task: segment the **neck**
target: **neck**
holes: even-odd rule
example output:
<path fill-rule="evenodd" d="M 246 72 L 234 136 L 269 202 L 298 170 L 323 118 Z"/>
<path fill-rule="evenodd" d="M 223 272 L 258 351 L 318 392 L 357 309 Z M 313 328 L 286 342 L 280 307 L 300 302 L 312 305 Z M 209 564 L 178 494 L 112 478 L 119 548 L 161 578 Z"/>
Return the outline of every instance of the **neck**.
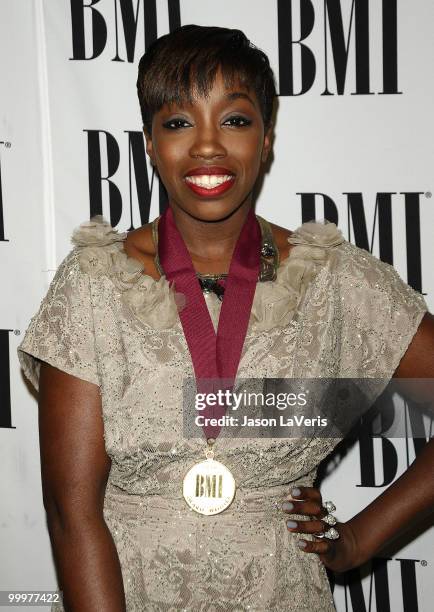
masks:
<path fill-rule="evenodd" d="M 226 272 L 229 264 L 238 238 L 251 206 L 250 198 L 248 198 L 233 214 L 221 221 L 211 222 L 202 221 L 191 216 L 177 206 L 172 205 L 173 214 L 177 228 L 181 234 L 197 271 L 204 273 Z"/>

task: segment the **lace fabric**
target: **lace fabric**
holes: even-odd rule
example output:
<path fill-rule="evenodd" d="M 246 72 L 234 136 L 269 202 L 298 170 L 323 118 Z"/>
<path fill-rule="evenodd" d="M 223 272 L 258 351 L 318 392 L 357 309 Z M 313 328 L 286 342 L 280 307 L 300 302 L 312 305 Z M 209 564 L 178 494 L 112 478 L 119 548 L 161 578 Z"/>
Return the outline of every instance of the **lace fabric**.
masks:
<path fill-rule="evenodd" d="M 182 437 L 182 390 L 184 377 L 193 377 L 192 365 L 178 315 L 185 302 L 163 276 L 157 282 L 122 249 L 127 234 L 117 232 L 100 216 L 77 227 L 72 237 L 74 247 L 59 268 L 17 351 L 25 375 L 38 390 L 40 359 L 100 387 L 105 445 L 112 462 L 103 512 L 116 545 L 122 569 L 128 612 L 187 610 L 193 612 L 314 610 L 331 611 L 335 608 L 324 568 L 317 556 L 301 552 L 296 545 L 299 535 L 288 532 L 280 505 L 292 486 L 313 484 L 318 465 L 339 440 L 331 439 L 218 438 L 215 458 L 229 466 L 238 486 L 234 502 L 221 514 L 206 518 L 191 511 L 182 497 L 182 478 L 192 465 L 203 458 L 204 439 Z M 427 309 L 424 298 L 404 283 L 393 268 L 346 241 L 333 223 L 304 223 L 288 238 L 293 247 L 278 269 L 276 280 L 258 283 L 237 378 L 322 377 L 391 378 Z M 216 327 L 221 303 L 212 292 L 205 297 L 213 322 Z"/>

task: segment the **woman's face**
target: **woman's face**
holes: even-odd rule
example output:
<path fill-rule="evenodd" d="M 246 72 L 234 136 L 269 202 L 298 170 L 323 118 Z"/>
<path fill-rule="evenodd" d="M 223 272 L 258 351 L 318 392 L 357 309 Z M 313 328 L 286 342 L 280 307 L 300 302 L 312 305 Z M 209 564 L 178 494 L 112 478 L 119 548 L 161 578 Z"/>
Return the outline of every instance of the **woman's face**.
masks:
<path fill-rule="evenodd" d="M 219 221 L 229 216 L 250 198 L 261 165 L 266 159 L 270 149 L 271 129 L 264 133 L 264 125 L 258 101 L 254 93 L 236 85 L 230 89 L 226 88 L 221 73 L 217 72 L 214 84 L 207 98 L 195 97 L 192 104 L 164 106 L 153 116 L 152 137 L 146 134 L 147 151 L 167 190 L 171 207 L 179 208 L 196 219 L 204 221 Z"/>

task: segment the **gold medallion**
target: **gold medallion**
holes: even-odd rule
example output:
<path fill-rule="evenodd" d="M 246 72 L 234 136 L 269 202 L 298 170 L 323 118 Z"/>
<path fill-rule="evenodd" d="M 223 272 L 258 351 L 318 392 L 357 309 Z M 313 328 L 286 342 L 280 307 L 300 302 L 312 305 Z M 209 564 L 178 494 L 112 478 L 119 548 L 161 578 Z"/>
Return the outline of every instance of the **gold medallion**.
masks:
<path fill-rule="evenodd" d="M 217 514 L 225 510 L 231 503 L 235 495 L 236 487 L 234 478 L 230 470 L 224 464 L 213 459 L 213 450 L 207 449 L 205 452 L 207 458 L 191 467 L 185 476 L 183 482 L 183 495 L 188 505 L 195 511 L 200 514 L 207 515 L 212 515 Z"/>

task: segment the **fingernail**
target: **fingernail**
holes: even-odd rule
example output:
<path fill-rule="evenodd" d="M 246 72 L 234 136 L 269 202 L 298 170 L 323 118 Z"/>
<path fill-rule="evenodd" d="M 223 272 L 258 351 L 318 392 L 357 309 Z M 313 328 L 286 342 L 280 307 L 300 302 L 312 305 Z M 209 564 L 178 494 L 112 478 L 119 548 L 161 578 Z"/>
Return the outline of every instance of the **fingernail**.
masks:
<path fill-rule="evenodd" d="M 297 522 L 290 520 L 288 520 L 287 523 L 287 527 L 291 529 L 296 528 L 297 526 Z"/>
<path fill-rule="evenodd" d="M 306 541 L 302 540 L 299 540 L 297 543 L 298 547 L 301 549 L 302 549 L 306 548 L 307 544 Z"/>
<path fill-rule="evenodd" d="M 300 496 L 301 492 L 302 491 L 298 488 L 293 488 L 291 492 L 291 495 L 294 497 Z"/>
<path fill-rule="evenodd" d="M 286 501 L 282 503 L 282 510 L 286 511 L 290 511 L 293 510 L 294 506 L 293 503 Z"/>

